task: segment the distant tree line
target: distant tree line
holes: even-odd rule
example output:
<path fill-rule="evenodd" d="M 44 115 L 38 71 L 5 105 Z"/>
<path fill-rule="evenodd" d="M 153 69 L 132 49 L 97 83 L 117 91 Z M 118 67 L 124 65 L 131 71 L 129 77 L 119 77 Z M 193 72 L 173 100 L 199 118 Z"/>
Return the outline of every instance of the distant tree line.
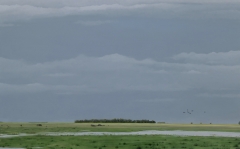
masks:
<path fill-rule="evenodd" d="M 138 120 L 124 119 L 120 118 L 118 119 L 114 118 L 116 119 L 92 119 L 86 120 L 88 119 L 82 120 L 75 120 L 75 123 L 157 123 L 153 120 L 148 120 L 142 119 L 144 120 Z"/>

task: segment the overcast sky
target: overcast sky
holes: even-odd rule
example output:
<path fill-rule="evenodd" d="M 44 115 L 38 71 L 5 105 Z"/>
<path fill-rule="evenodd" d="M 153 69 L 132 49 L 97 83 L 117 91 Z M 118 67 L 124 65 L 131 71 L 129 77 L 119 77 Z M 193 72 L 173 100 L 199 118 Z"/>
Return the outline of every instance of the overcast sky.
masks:
<path fill-rule="evenodd" d="M 240 28 L 240 0 L 234 0 L 88 0 L 0 0 L 0 121 L 53 121 L 70 122 L 77 119 L 110 118 L 146 119 L 171 123 L 238 123 L 240 119 Z M 191 114 L 186 113 L 188 108 Z"/>

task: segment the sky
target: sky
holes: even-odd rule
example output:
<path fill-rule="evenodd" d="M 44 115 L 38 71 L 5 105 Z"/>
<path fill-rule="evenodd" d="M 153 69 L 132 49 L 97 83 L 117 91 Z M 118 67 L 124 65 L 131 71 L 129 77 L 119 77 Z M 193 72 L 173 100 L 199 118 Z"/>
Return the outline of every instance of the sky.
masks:
<path fill-rule="evenodd" d="M 240 78 L 240 0 L 116 0 L 5 0 L 0 0 L 0 121 L 13 122 L 40 122 L 44 121 L 55 122 L 70 122 L 81 119 L 107 119 L 118 118 L 154 120 L 158 122 L 177 123 L 232 123 L 237 124 L 240 120 Z M 191 110 L 191 114 L 186 112 Z"/>

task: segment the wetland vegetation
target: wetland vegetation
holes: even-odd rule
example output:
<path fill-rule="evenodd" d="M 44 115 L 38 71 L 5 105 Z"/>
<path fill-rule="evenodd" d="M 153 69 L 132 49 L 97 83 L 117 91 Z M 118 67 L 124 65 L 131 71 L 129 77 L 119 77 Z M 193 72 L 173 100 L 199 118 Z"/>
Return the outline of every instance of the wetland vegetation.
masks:
<path fill-rule="evenodd" d="M 38 147 L 45 149 L 55 149 L 59 148 L 70 149 L 175 149 L 173 148 L 180 149 L 180 148 L 187 149 L 236 149 L 240 147 L 240 139 L 238 138 L 211 137 L 186 137 L 172 136 L 156 135 L 134 136 L 113 136 L 107 135 L 105 136 L 46 136 L 31 136 L 0 139 L 0 147 L 16 147 L 21 148 L 19 147 L 30 149 Z"/>
<path fill-rule="evenodd" d="M 42 132 L 79 132 L 83 131 L 104 132 L 131 132 L 135 131 L 152 130 L 175 130 L 196 131 L 214 131 L 235 132 L 240 132 L 240 125 L 234 124 L 200 124 L 163 124 L 155 123 L 151 124 L 145 123 L 133 123 L 135 124 L 127 123 L 105 123 L 101 126 L 97 126 L 99 124 L 93 124 L 97 127 L 92 127 L 90 123 L 0 123 L 0 134 L 14 134 L 23 133 L 32 134 Z M 41 124 L 41 126 L 37 125 Z"/>
<path fill-rule="evenodd" d="M 115 136 L 111 135 L 93 136 L 88 135 L 84 136 L 75 136 L 71 135 L 57 136 L 35 135 L 33 136 L 25 136 L 9 138 L 0 138 L 0 147 L 8 147 L 23 148 L 32 149 L 40 147 L 44 149 L 171 149 L 175 148 L 198 149 L 240 149 L 240 138 L 220 137 L 206 137 L 186 136 L 154 135 L 131 135 Z M 45 132 L 81 132 L 85 131 L 94 132 L 127 132 L 149 130 L 180 130 L 203 131 L 211 131 L 240 132 L 240 125 L 231 125 L 187 124 L 134 124 L 118 123 L 119 124 L 112 123 L 104 123 L 104 125 L 93 127 L 92 128 L 91 123 L 42 123 L 39 125 L 41 123 L 0 123 L 0 134 L 21 134 L 19 133 L 35 134 Z"/>

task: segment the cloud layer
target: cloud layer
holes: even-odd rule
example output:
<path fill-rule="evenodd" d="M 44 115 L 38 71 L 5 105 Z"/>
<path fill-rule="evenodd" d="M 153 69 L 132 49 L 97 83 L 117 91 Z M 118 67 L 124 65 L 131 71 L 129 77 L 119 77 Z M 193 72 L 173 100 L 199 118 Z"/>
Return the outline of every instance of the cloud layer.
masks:
<path fill-rule="evenodd" d="M 107 0 L 101 1 L 93 1 L 61 0 L 54 0 L 48 1 L 44 0 L 40 1 L 20 0 L 22 1 L 14 0 L 2 0 L 0 3 L 0 19 L 2 23 L 11 21 L 31 19 L 32 18 L 57 17 L 73 15 L 88 15 L 95 14 L 109 16 L 123 16 L 127 15 L 150 16 L 166 18 L 172 17 L 185 18 L 189 18 L 194 19 L 197 17 L 198 19 L 203 18 L 218 18 L 239 19 L 239 1 L 233 0 L 228 1 L 222 0 L 217 1 L 213 0 L 207 1 L 197 0 L 199 1 L 181 0 L 155 0 L 145 1 L 147 0 L 121 1 L 117 0 L 111 1 Z"/>
<path fill-rule="evenodd" d="M 239 51 L 231 51 L 227 52 L 220 52 L 218 53 L 214 52 L 207 54 L 200 54 L 192 52 L 190 53 L 182 53 L 178 55 L 174 56 L 173 55 L 173 59 L 182 62 L 180 61 L 187 63 L 205 64 L 214 65 L 239 65 L 240 63 L 240 55 Z"/>
<path fill-rule="evenodd" d="M 50 0 L 35 1 L 31 0 L 0 0 L 0 102 L 0 114 L 1 120 L 60 120 L 65 119 L 72 120 L 82 118 L 98 118 L 131 117 L 135 119 L 145 118 L 179 122 L 202 121 L 228 121 L 234 122 L 240 117 L 231 113 L 239 113 L 239 94 L 240 84 L 239 80 L 240 70 L 239 34 L 240 4 L 239 0 L 133 0 Z M 198 111 L 197 115 L 183 115 L 183 110 L 191 107 Z M 202 115 L 203 110 L 209 111 L 209 115 Z"/>
<path fill-rule="evenodd" d="M 146 119 L 153 119 L 158 121 L 177 122 L 204 122 L 220 122 L 235 123 L 238 118 L 236 113 L 239 113 L 240 65 L 238 61 L 234 60 L 240 53 L 240 51 L 231 51 L 227 52 L 203 54 L 193 53 L 182 53 L 169 58 L 169 62 L 161 61 L 157 61 L 150 59 L 139 60 L 118 54 L 107 55 L 100 57 L 91 57 L 82 55 L 69 59 L 50 62 L 32 64 L 19 60 L 13 60 L 4 58 L 0 58 L 0 97 L 1 102 L 0 115 L 3 121 L 72 121 L 76 119 L 95 118 L 112 118 L 117 117 Z M 183 111 L 190 108 L 194 109 L 194 113 L 190 115 L 184 115 Z M 226 57 L 233 60 L 231 64 L 220 57 Z M 207 110 L 207 114 L 202 112 Z"/>
<path fill-rule="evenodd" d="M 168 92 L 181 91 L 186 91 L 194 89 L 208 89 L 209 91 L 230 90 L 240 89 L 240 83 L 238 78 L 240 74 L 240 64 L 237 58 L 240 53 L 239 51 L 230 51 L 225 53 L 211 53 L 207 54 L 185 53 L 180 54 L 173 57 L 177 61 L 175 62 L 160 62 L 149 59 L 139 60 L 121 55 L 117 54 L 108 55 L 101 57 L 89 57 L 81 55 L 75 58 L 59 61 L 34 64 L 30 64 L 17 60 L 11 60 L 3 58 L 0 59 L 1 79 L 0 90 L 1 94 L 23 93 L 36 92 L 51 92 L 55 94 L 71 94 L 106 93 L 120 91 L 164 91 Z M 232 59 L 231 63 L 223 58 Z M 178 60 L 184 61 L 181 63 L 176 63 Z"/>

